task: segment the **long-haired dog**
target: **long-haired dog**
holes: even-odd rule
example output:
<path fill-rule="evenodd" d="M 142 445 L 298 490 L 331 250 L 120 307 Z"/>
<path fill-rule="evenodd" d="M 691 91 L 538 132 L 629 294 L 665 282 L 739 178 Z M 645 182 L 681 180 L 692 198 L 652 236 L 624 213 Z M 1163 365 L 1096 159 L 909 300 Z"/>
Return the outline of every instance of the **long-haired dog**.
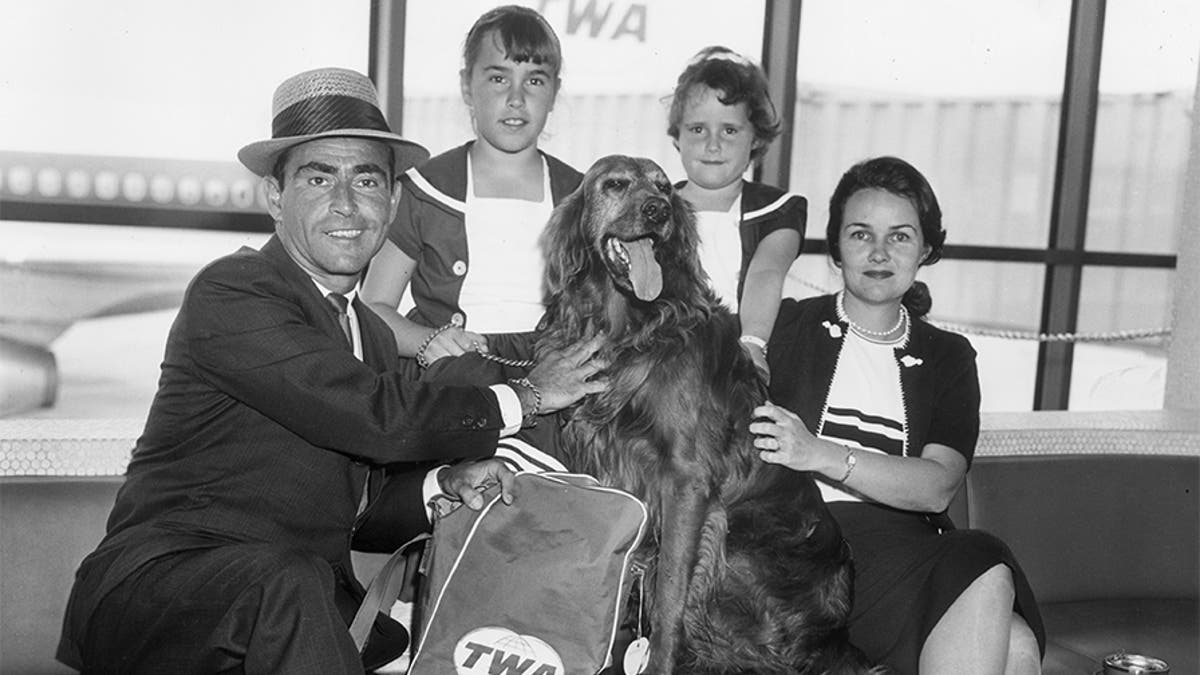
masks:
<path fill-rule="evenodd" d="M 550 303 L 537 345 L 539 353 L 603 333 L 607 342 L 601 353 L 611 361 L 609 391 L 585 399 L 563 424 L 561 441 L 568 466 L 638 495 L 648 503 L 653 523 L 644 558 L 649 561 L 650 673 L 676 673 L 856 673 L 868 670 L 859 652 L 848 644 L 845 627 L 853 591 L 850 553 L 810 476 L 759 461 L 748 427 L 753 408 L 766 399 L 765 388 L 739 344 L 739 320 L 716 300 L 697 259 L 698 237 L 691 209 L 674 191 L 663 170 L 649 159 L 609 156 L 594 163 L 579 189 L 556 209 L 542 238 Z"/>

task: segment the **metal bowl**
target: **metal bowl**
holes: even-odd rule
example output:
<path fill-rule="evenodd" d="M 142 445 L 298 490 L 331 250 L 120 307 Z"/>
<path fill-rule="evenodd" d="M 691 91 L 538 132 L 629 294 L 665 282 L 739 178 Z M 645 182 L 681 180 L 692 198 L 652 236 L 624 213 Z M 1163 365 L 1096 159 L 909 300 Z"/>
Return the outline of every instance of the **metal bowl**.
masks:
<path fill-rule="evenodd" d="M 1170 673 L 1170 666 L 1163 660 L 1143 655 L 1126 653 L 1122 651 L 1105 657 L 1103 664 L 1103 675 L 1162 675 Z"/>

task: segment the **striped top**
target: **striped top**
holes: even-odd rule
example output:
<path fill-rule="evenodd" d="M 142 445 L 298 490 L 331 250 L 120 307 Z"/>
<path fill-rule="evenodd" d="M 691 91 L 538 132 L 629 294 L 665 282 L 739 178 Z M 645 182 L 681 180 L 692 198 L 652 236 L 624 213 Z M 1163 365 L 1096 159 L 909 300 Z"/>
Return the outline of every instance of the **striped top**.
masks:
<path fill-rule="evenodd" d="M 820 421 L 818 436 L 863 452 L 874 452 L 899 456 L 908 456 L 906 425 L 907 418 L 901 386 L 900 369 L 894 350 L 905 343 L 907 335 L 895 342 L 886 344 L 870 341 L 849 330 L 836 365 L 826 405 Z M 825 501 L 864 501 L 857 493 L 842 489 L 840 482 L 818 479 L 818 484 Z"/>

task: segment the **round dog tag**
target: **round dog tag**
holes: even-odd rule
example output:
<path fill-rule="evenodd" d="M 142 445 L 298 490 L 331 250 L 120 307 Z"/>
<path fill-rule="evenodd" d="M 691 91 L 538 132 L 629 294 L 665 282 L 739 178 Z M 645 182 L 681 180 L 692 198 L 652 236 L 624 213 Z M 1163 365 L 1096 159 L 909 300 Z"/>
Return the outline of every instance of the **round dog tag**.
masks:
<path fill-rule="evenodd" d="M 648 663 L 649 647 L 649 640 L 644 636 L 633 641 L 629 646 L 624 654 L 623 663 L 624 672 L 628 675 L 638 675 L 644 672 Z"/>

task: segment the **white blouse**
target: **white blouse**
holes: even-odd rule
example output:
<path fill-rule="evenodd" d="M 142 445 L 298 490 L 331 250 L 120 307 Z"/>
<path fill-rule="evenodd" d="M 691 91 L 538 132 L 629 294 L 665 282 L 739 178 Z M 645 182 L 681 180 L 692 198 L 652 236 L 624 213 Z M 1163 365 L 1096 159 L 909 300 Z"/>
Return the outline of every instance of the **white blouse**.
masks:
<path fill-rule="evenodd" d="M 728 212 L 710 211 L 696 211 L 697 226 L 700 240 L 699 253 L 701 266 L 708 275 L 711 286 L 723 303 L 736 312 L 739 306 L 737 291 L 740 279 L 742 250 L 740 237 L 741 197 L 740 192 Z"/>

